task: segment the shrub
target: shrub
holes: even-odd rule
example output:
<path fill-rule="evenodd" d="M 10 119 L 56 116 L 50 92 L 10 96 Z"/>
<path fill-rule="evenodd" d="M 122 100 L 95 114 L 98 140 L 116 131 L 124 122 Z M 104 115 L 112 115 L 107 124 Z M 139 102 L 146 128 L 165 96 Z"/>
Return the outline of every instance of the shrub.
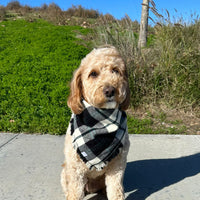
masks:
<path fill-rule="evenodd" d="M 102 15 L 101 16 L 102 20 L 105 21 L 107 22 L 105 23 L 111 23 L 116 22 L 115 18 L 110 14 L 106 13 L 108 14 Z"/>
<path fill-rule="evenodd" d="M 74 17 L 89 18 L 98 18 L 99 16 L 99 12 L 96 10 L 91 9 L 87 9 L 83 7 L 80 5 L 76 6 L 72 5 L 72 7 L 65 11 L 65 14 L 69 17 L 76 16 Z"/>
<path fill-rule="evenodd" d="M 54 3 L 50 3 L 48 7 L 45 3 L 41 8 L 40 10 L 40 14 L 42 17 L 43 18 L 55 24 L 57 24 L 64 25 L 65 23 L 65 19 L 64 14 L 60 7 Z"/>
<path fill-rule="evenodd" d="M 6 11 L 5 7 L 1 6 L 0 7 L 0 20 L 4 20 L 6 17 Z"/>
<path fill-rule="evenodd" d="M 48 5 L 47 4 L 43 4 L 40 8 L 40 10 L 44 11 L 48 9 Z"/>
<path fill-rule="evenodd" d="M 8 3 L 6 7 L 8 10 L 15 10 L 13 11 L 18 12 L 18 10 L 22 7 L 20 3 L 18 2 L 20 1 L 12 1 Z"/>
<path fill-rule="evenodd" d="M 32 8 L 30 6 L 26 5 L 22 7 L 21 7 L 19 11 L 22 16 L 24 16 L 31 13 L 32 12 Z"/>

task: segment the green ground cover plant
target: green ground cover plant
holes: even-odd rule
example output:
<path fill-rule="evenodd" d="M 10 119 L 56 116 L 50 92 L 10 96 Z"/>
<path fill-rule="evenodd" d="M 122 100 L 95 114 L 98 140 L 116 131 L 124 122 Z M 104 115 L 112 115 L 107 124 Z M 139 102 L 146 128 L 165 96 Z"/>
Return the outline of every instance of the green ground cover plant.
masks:
<path fill-rule="evenodd" d="M 69 83 L 72 77 L 73 72 L 79 65 L 81 60 L 90 50 L 79 43 L 80 39 L 76 38 L 77 33 L 84 35 L 90 30 L 75 26 L 55 26 L 42 20 L 37 20 L 36 22 L 30 23 L 24 20 L 18 20 L 16 21 L 5 21 L 0 23 L 0 131 L 39 133 L 45 133 L 62 134 L 66 132 L 66 128 L 71 114 L 66 102 L 67 97 L 69 93 Z"/>

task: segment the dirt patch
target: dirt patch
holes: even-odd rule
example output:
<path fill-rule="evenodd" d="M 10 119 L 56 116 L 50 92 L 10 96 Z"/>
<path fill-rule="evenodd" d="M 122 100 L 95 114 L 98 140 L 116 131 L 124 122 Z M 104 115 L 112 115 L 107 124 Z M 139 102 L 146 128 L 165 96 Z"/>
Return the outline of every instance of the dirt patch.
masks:
<path fill-rule="evenodd" d="M 128 114 L 136 118 L 143 119 L 150 119 L 154 122 L 152 126 L 156 127 L 156 129 L 170 128 L 180 130 L 179 133 L 180 134 L 196 135 L 200 135 L 200 118 L 197 114 L 199 113 L 192 111 L 187 111 L 175 109 L 171 109 L 165 106 L 155 106 L 149 105 L 151 106 L 140 108 L 134 109 L 130 109 L 128 110 Z"/>

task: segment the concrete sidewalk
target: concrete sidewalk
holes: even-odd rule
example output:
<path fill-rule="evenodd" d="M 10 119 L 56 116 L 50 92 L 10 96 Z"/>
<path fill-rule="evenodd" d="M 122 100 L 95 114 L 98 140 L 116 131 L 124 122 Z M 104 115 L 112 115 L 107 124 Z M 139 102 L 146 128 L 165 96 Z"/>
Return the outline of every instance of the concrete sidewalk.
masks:
<path fill-rule="evenodd" d="M 124 183 L 126 194 L 126 200 L 200 200 L 200 136 L 182 136 L 178 135 L 174 136 L 168 135 L 130 135 L 131 145 L 130 151 L 128 157 L 128 161 Z M 64 157 L 63 152 L 64 140 L 64 136 L 40 135 L 10 134 L 0 133 L 0 200 L 65 200 L 60 184 L 60 174 Z M 87 200 L 104 200 L 104 197 L 91 195 L 86 197 Z"/>

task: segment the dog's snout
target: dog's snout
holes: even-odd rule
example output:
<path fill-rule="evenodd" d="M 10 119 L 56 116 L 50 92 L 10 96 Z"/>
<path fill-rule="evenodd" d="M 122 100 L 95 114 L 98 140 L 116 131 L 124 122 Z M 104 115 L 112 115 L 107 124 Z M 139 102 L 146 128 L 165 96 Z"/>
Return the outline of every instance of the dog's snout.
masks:
<path fill-rule="evenodd" d="M 105 88 L 104 86 L 103 92 L 106 97 L 109 98 L 113 97 L 115 94 L 115 88 L 112 86 L 106 86 Z"/>

